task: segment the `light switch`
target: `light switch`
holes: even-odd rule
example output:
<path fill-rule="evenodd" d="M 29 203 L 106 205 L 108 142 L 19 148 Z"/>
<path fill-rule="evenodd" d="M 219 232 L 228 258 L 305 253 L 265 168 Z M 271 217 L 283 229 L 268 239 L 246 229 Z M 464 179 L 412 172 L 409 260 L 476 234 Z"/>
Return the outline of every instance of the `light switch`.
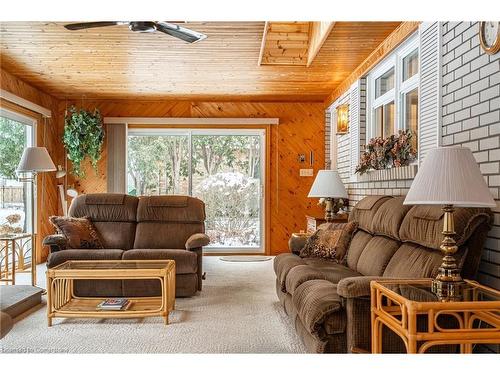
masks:
<path fill-rule="evenodd" d="M 312 177 L 313 175 L 313 169 L 300 169 L 299 174 L 302 177 Z"/>

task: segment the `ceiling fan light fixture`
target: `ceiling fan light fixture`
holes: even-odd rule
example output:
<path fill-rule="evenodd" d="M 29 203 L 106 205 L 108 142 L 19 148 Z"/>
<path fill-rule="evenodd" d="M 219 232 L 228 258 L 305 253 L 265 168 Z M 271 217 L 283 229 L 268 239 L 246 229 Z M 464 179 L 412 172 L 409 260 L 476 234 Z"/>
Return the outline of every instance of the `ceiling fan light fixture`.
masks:
<path fill-rule="evenodd" d="M 195 43 L 207 38 L 207 35 L 189 29 L 176 24 L 162 21 L 132 21 L 128 22 L 122 21 L 100 21 L 96 22 L 88 22 L 69 24 L 63 26 L 70 31 L 76 31 L 95 28 L 120 25 L 128 25 L 130 31 L 143 33 L 153 33 L 158 31 L 189 43 Z"/>

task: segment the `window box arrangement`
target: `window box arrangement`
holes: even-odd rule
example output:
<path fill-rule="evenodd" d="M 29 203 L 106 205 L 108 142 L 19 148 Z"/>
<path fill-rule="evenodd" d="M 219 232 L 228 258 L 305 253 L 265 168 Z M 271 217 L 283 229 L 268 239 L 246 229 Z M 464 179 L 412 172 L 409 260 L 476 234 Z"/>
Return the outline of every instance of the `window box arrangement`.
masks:
<path fill-rule="evenodd" d="M 82 167 L 83 160 L 88 157 L 94 170 L 97 172 L 97 164 L 101 157 L 102 147 L 104 139 L 104 130 L 101 116 L 98 108 L 92 112 L 82 109 L 78 109 L 72 106 L 67 110 L 65 117 L 65 123 L 63 139 L 63 143 L 66 150 L 68 159 L 72 162 L 72 174 L 76 177 L 84 177 L 84 171 Z"/>
<path fill-rule="evenodd" d="M 412 142 L 413 134 L 409 129 L 404 131 L 399 131 L 397 135 L 392 135 L 386 138 L 379 137 L 373 138 L 364 146 L 365 150 L 361 156 L 360 163 L 356 168 L 355 173 L 362 175 L 367 172 L 373 170 L 381 170 L 396 167 L 407 166 L 417 158 L 417 152 L 414 147 L 414 143 Z"/>

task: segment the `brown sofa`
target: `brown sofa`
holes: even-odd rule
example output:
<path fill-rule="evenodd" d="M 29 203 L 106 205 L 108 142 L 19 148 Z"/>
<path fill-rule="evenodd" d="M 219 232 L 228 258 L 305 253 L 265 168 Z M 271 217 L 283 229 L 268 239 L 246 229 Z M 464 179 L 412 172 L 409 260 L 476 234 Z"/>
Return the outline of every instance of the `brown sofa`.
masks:
<path fill-rule="evenodd" d="M 192 296 L 202 288 L 202 248 L 210 242 L 204 231 L 205 209 L 202 200 L 186 196 L 163 196 L 137 197 L 121 194 L 88 194 L 76 197 L 69 208 L 69 217 L 90 217 L 99 234 L 105 249 L 69 249 L 66 245 L 66 238 L 61 235 L 52 235 L 44 238 L 44 245 L 50 246 L 50 253 L 46 264 L 50 268 L 69 260 L 142 260 L 171 259 L 176 262 L 176 297 Z M 151 296 L 160 294 L 160 283 L 155 280 L 128 280 L 84 281 L 75 282 L 75 293 L 80 296 Z"/>
<path fill-rule="evenodd" d="M 309 258 L 301 258 L 297 255 L 305 242 L 305 238 L 295 238 L 289 242 L 292 253 L 281 254 L 275 258 L 276 288 L 279 299 L 286 313 L 292 318 L 297 332 L 310 352 L 342 353 L 356 351 L 371 351 L 370 294 L 370 281 L 383 278 L 425 278 L 435 276 L 442 260 L 439 246 L 442 239 L 442 213 L 440 207 L 430 206 L 403 206 L 404 197 L 370 196 L 361 200 L 350 214 L 350 220 L 358 222 L 358 229 L 354 234 L 348 251 L 346 264 L 336 264 L 328 260 Z M 457 254 L 464 278 L 473 279 L 478 269 L 483 245 L 491 225 L 492 215 L 489 209 L 472 209 L 458 208 L 455 213 L 456 239 L 460 249 Z M 384 331 L 383 352 L 404 352 L 404 345 L 396 335 Z"/>

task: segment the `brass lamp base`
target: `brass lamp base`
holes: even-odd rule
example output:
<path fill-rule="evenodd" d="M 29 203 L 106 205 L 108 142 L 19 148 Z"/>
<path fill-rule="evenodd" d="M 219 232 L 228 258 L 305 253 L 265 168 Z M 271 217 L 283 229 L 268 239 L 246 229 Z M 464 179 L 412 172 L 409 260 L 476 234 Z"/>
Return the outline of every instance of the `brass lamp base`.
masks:
<path fill-rule="evenodd" d="M 445 281 L 441 280 L 437 279 L 432 280 L 432 292 L 436 294 L 440 301 L 461 301 L 463 294 L 463 287 L 465 284 L 464 280 L 458 281 Z"/>
<path fill-rule="evenodd" d="M 432 282 L 432 290 L 441 301 L 456 301 L 461 299 L 464 282 L 461 277 L 460 272 L 453 255 L 457 252 L 458 248 L 454 239 L 455 232 L 453 215 L 454 209 L 452 205 L 446 205 L 442 208 L 444 212 L 443 231 L 444 238 L 440 247 L 440 248 L 444 254 L 443 261 L 438 271 L 438 274 Z"/>
<path fill-rule="evenodd" d="M 325 220 L 328 222 L 332 222 L 334 217 L 333 206 L 334 206 L 334 202 L 333 198 L 325 198 Z"/>

